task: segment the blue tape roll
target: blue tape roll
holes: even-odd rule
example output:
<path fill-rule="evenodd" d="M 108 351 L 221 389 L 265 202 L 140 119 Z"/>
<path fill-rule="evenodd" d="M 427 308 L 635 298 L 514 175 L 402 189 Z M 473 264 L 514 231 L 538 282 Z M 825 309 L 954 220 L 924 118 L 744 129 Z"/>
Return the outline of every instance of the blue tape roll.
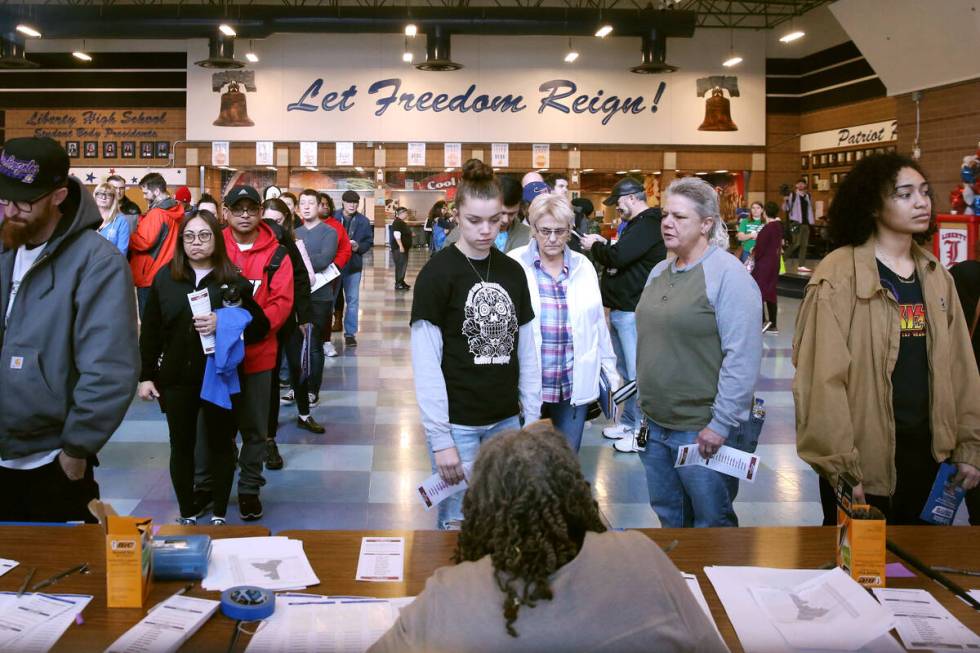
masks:
<path fill-rule="evenodd" d="M 223 614 L 232 619 L 240 621 L 257 621 L 267 618 L 273 614 L 275 607 L 275 595 L 267 589 L 251 586 L 237 586 L 225 590 L 221 595 L 221 610 Z"/>

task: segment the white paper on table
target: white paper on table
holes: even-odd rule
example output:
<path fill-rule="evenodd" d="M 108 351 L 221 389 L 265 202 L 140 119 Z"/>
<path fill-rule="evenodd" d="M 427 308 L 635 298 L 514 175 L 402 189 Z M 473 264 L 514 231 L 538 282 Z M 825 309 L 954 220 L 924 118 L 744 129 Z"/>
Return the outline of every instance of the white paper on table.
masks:
<path fill-rule="evenodd" d="M 760 610 L 750 590 L 751 587 L 762 587 L 790 589 L 827 573 L 823 570 L 781 569 L 758 567 L 735 567 L 713 566 L 704 568 L 705 573 L 712 584 L 738 636 L 745 653 L 771 653 L 775 651 L 795 650 L 805 652 L 819 649 L 792 649 L 775 625 L 765 618 L 760 618 Z M 863 653 L 903 653 L 904 648 L 887 632 L 853 650 Z"/>
<path fill-rule="evenodd" d="M 192 292 L 187 295 L 193 317 L 211 314 L 212 311 L 208 288 Z M 214 334 L 207 335 L 199 334 L 205 356 L 215 352 L 216 340 Z"/>
<path fill-rule="evenodd" d="M 688 588 L 718 634 L 720 639 L 724 642 L 723 638 L 718 630 L 716 623 L 711 612 L 710 607 L 705 598 L 696 575 L 688 573 L 680 572 Z"/>
<path fill-rule="evenodd" d="M 15 651 L 19 653 L 47 653 L 58 641 L 92 599 L 91 595 L 70 595 L 64 594 L 52 595 L 43 595 L 61 600 L 70 604 L 68 608 L 53 618 L 45 621 L 38 626 L 0 647 L 0 651 Z M 0 612 L 4 611 L 8 603 L 14 604 L 17 600 L 16 593 L 0 593 Z M 21 599 L 26 599 L 29 595 L 25 594 Z"/>
<path fill-rule="evenodd" d="M 749 587 L 750 591 L 764 614 L 793 648 L 811 647 L 832 650 L 848 651 L 856 649 L 890 631 L 895 623 L 891 613 L 870 597 L 864 588 L 839 568 L 835 568 L 793 587 Z"/>
<path fill-rule="evenodd" d="M 19 597 L 8 595 L 0 608 L 0 647 L 5 647 L 34 629 L 54 619 L 63 612 L 70 609 L 73 603 L 42 594 L 25 594 Z"/>
<path fill-rule="evenodd" d="M 679 446 L 675 468 L 690 466 L 703 466 L 718 472 L 749 482 L 754 482 L 757 476 L 761 465 L 761 461 L 758 455 L 745 452 L 725 445 L 721 446 L 715 455 L 710 460 L 702 458 L 696 444 Z"/>
<path fill-rule="evenodd" d="M 220 601 L 210 600 L 176 595 L 170 597 L 155 607 L 139 622 L 120 637 L 106 649 L 106 653 L 173 653 L 184 643 L 216 612 L 220 605 Z"/>
<path fill-rule="evenodd" d="M 363 537 L 359 557 L 355 580 L 375 582 L 397 582 L 403 580 L 404 570 L 404 537 Z"/>
<path fill-rule="evenodd" d="M 890 611 L 895 619 L 895 628 L 904 645 L 908 649 L 951 650 L 967 650 L 980 651 L 980 638 L 958 620 L 926 590 L 918 589 L 906 589 L 874 588 L 872 591 L 881 604 Z"/>
<path fill-rule="evenodd" d="M 19 562 L 13 560 L 5 559 L 0 558 L 0 576 L 2 576 L 8 572 L 12 569 L 19 565 Z"/>
<path fill-rule="evenodd" d="M 467 489 L 469 485 L 467 481 L 472 471 L 473 463 L 463 463 L 464 480 L 459 483 L 451 485 L 444 481 L 438 473 L 434 474 L 427 478 L 418 486 L 417 490 L 426 512 L 446 499 Z"/>
<path fill-rule="evenodd" d="M 211 591 L 221 591 L 237 585 L 248 584 L 272 590 L 302 589 L 320 582 L 308 561 L 301 541 L 279 536 L 266 537 L 230 538 L 212 541 L 212 552 L 207 575 L 202 582 L 202 588 Z"/>

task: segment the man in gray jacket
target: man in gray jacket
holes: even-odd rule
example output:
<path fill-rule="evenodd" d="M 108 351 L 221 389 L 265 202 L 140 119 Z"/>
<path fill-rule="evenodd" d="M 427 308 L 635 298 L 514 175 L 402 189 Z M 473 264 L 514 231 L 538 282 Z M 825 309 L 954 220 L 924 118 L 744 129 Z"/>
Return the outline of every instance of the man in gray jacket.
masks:
<path fill-rule="evenodd" d="M 102 218 L 93 198 L 76 179 L 68 177 L 69 159 L 59 144 L 48 138 L 23 138 L 7 141 L 0 155 L 0 208 L 3 212 L 0 227 L 0 333 L 0 521 L 95 521 L 86 504 L 100 494 L 93 472 L 97 454 L 121 422 L 135 392 L 139 368 L 133 283 L 128 264 L 118 250 L 96 232 Z"/>

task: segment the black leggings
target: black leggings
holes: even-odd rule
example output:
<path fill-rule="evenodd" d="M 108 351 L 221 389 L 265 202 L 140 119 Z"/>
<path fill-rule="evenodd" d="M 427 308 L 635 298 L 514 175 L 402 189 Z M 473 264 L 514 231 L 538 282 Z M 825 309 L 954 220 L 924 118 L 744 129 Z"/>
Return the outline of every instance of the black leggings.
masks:
<path fill-rule="evenodd" d="M 299 381 L 300 369 L 300 360 L 302 344 L 302 332 L 297 328 L 293 326 L 286 335 L 279 331 L 275 371 L 280 369 L 284 354 L 286 357 L 291 387 L 293 391 L 299 415 L 310 415 L 310 410 L 308 392 L 308 384 L 306 380 Z M 271 384 L 270 405 L 268 429 L 268 436 L 269 440 L 275 440 L 278 427 L 280 407 L 280 395 L 278 378 L 274 377 Z"/>
<path fill-rule="evenodd" d="M 200 398 L 201 387 L 172 386 L 160 389 L 161 401 L 168 423 L 171 447 L 170 472 L 182 517 L 194 517 L 198 509 L 194 500 L 195 448 L 198 434 L 198 414 L 202 416 L 208 448 L 208 462 L 211 479 L 211 489 L 214 503 L 213 514 L 217 517 L 225 517 L 234 473 L 235 459 L 234 440 L 236 433 L 236 424 L 231 412 Z"/>

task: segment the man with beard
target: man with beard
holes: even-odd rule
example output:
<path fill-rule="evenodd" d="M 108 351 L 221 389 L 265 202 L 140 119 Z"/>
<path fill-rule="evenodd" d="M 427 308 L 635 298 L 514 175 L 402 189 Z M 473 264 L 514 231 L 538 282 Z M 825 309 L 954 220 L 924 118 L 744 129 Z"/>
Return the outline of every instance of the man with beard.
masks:
<path fill-rule="evenodd" d="M 120 251 L 96 232 L 102 218 L 92 196 L 69 173 L 69 157 L 57 142 L 47 138 L 20 138 L 7 141 L 0 155 L 0 242 L 0 426 L 0 521 L 96 521 L 86 508 L 89 501 L 100 496 L 93 472 L 98 452 L 120 424 L 135 392 L 139 363 L 131 273 Z"/>
<path fill-rule="evenodd" d="M 132 232 L 129 249 L 131 269 L 136 287 L 139 313 L 141 320 L 153 280 L 157 272 L 172 259 L 177 240 L 177 234 L 180 222 L 184 215 L 184 207 L 171 197 L 167 190 L 166 180 L 159 173 L 151 172 L 143 177 L 139 184 L 150 209 L 139 221 L 136 230 Z"/>
<path fill-rule="evenodd" d="M 616 184 L 603 204 L 617 207 L 617 211 L 626 225 L 617 242 L 613 244 L 598 234 L 583 235 L 580 242 L 583 250 L 591 253 L 592 259 L 604 267 L 600 286 L 604 306 L 610 309 L 610 332 L 617 357 L 617 368 L 624 381 L 636 380 L 636 350 L 637 336 L 635 316 L 636 307 L 652 268 L 666 257 L 666 250 L 661 233 L 661 219 L 660 210 L 647 206 L 645 190 L 642 182 L 626 176 Z M 619 424 L 603 429 L 604 437 L 621 441 L 614 444 L 617 450 L 625 453 L 639 451 L 635 436 L 640 424 L 635 395 L 625 402 Z"/>

